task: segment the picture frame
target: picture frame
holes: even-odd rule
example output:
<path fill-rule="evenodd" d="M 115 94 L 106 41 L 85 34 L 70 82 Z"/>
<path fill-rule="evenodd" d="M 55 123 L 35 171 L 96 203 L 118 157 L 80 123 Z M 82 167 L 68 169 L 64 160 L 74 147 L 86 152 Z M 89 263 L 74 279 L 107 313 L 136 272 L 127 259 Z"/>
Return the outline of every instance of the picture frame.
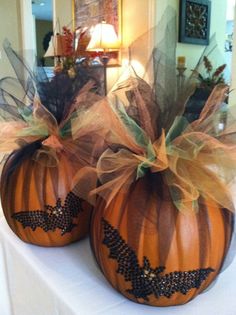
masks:
<path fill-rule="evenodd" d="M 208 45 L 209 43 L 210 32 L 211 10 L 211 1 L 207 0 L 180 0 L 179 23 L 179 42 L 200 45 Z"/>
<path fill-rule="evenodd" d="M 89 42 L 91 34 L 90 31 L 96 24 L 105 21 L 108 23 L 113 25 L 121 43 L 122 41 L 122 0 L 72 0 L 72 16 L 74 21 L 73 26 L 74 30 L 78 28 L 87 28 L 88 30 L 83 38 L 83 42 L 80 43 L 81 47 L 81 54 L 85 56 L 93 56 L 94 54 L 85 50 Z M 110 57 L 109 64 L 119 65 L 121 57 L 120 55 L 120 51 L 116 52 L 106 52 Z"/>
<path fill-rule="evenodd" d="M 122 0 L 73 0 L 72 8 L 74 12 L 74 18 L 75 28 L 80 27 L 90 27 L 94 26 L 98 23 L 102 22 L 104 19 L 108 23 L 114 25 L 116 31 L 118 36 L 121 36 L 121 14 Z"/>

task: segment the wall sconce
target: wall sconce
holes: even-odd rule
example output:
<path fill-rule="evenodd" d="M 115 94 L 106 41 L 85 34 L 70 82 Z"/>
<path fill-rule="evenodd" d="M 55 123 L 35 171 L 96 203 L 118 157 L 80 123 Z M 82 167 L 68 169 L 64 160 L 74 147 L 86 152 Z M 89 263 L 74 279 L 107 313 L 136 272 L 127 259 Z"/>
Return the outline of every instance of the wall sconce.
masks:
<path fill-rule="evenodd" d="M 101 52 L 100 56 L 99 57 L 104 67 L 104 82 L 105 94 L 107 94 L 107 89 L 106 85 L 107 81 L 106 76 L 106 68 L 109 61 L 109 55 L 108 53 L 112 51 L 118 51 L 120 47 L 120 42 L 116 33 L 113 25 L 109 24 L 104 21 L 103 21 L 95 26 L 92 34 L 91 39 L 86 49 L 88 51 L 92 51 Z"/>

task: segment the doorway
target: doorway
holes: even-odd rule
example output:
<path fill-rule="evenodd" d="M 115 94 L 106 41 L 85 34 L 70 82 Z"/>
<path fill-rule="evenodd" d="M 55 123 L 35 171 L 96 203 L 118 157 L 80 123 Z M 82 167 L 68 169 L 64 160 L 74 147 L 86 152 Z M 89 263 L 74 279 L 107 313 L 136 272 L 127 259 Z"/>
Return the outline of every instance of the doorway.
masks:
<path fill-rule="evenodd" d="M 53 11 L 52 0 L 32 0 L 32 13 L 34 17 L 35 25 L 36 52 L 37 60 L 37 64 L 43 66 L 53 66 L 53 58 L 44 58 L 44 55 L 48 48 L 49 43 L 52 35 L 53 35 Z"/>

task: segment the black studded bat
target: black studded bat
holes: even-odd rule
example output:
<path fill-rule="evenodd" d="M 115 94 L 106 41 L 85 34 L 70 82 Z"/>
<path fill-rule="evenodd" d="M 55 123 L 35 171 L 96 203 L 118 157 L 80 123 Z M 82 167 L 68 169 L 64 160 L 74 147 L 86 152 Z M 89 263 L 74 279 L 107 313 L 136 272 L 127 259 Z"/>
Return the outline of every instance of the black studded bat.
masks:
<path fill-rule="evenodd" d="M 78 217 L 79 213 L 83 211 L 80 198 L 73 193 L 69 192 L 65 199 L 64 206 L 62 206 L 61 200 L 62 199 L 58 198 L 54 207 L 49 205 L 45 205 L 45 210 L 25 211 L 21 211 L 13 214 L 12 218 L 20 222 L 23 226 L 23 228 L 30 227 L 34 232 L 36 228 L 40 227 L 46 232 L 50 230 L 54 232 L 56 228 L 62 229 L 61 233 L 62 237 L 65 233 L 70 232 L 77 225 L 73 223 L 73 219 Z"/>
<path fill-rule="evenodd" d="M 127 245 L 120 235 L 117 229 L 111 226 L 109 222 L 102 218 L 102 222 L 104 230 L 104 235 L 103 244 L 109 248 L 109 258 L 117 260 L 118 268 L 116 272 L 124 276 L 125 281 L 131 281 L 132 288 L 126 291 L 137 298 L 142 298 L 147 301 L 149 295 L 154 294 L 156 298 L 163 296 L 170 298 L 174 293 L 179 292 L 185 295 L 190 290 L 193 288 L 199 288 L 201 284 L 209 275 L 214 269 L 210 268 L 187 271 L 176 271 L 166 274 L 162 274 L 165 269 L 164 265 L 156 268 L 152 268 L 147 257 L 143 257 L 143 266 L 140 266 L 135 251 Z"/>

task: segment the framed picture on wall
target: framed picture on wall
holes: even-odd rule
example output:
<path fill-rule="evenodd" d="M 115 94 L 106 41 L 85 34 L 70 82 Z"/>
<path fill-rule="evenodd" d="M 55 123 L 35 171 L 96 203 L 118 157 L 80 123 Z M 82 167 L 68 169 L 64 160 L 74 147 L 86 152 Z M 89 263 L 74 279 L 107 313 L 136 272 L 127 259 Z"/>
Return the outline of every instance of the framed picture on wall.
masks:
<path fill-rule="evenodd" d="M 87 56 L 91 55 L 91 53 L 86 51 L 87 44 L 89 43 L 91 33 L 91 29 L 98 23 L 104 21 L 109 24 L 113 25 L 118 36 L 121 40 L 122 28 L 122 22 L 121 24 L 122 16 L 121 17 L 122 9 L 122 0 L 72 0 L 72 4 L 74 25 L 74 29 L 81 28 L 87 28 L 86 36 L 83 37 L 83 42 L 80 43 L 81 47 L 81 54 Z M 113 62 L 118 65 L 120 56 L 118 52 L 111 52 L 111 59 L 117 60 Z"/>
<path fill-rule="evenodd" d="M 207 0 L 180 0 L 179 25 L 179 42 L 202 45 L 208 45 L 209 43 L 210 26 L 211 14 L 211 1 Z"/>
<path fill-rule="evenodd" d="M 73 0 L 74 4 L 74 11 L 75 27 L 89 27 L 94 26 L 98 23 L 102 22 L 103 20 L 110 24 L 114 25 L 116 31 L 119 36 L 121 32 L 121 0 Z"/>

